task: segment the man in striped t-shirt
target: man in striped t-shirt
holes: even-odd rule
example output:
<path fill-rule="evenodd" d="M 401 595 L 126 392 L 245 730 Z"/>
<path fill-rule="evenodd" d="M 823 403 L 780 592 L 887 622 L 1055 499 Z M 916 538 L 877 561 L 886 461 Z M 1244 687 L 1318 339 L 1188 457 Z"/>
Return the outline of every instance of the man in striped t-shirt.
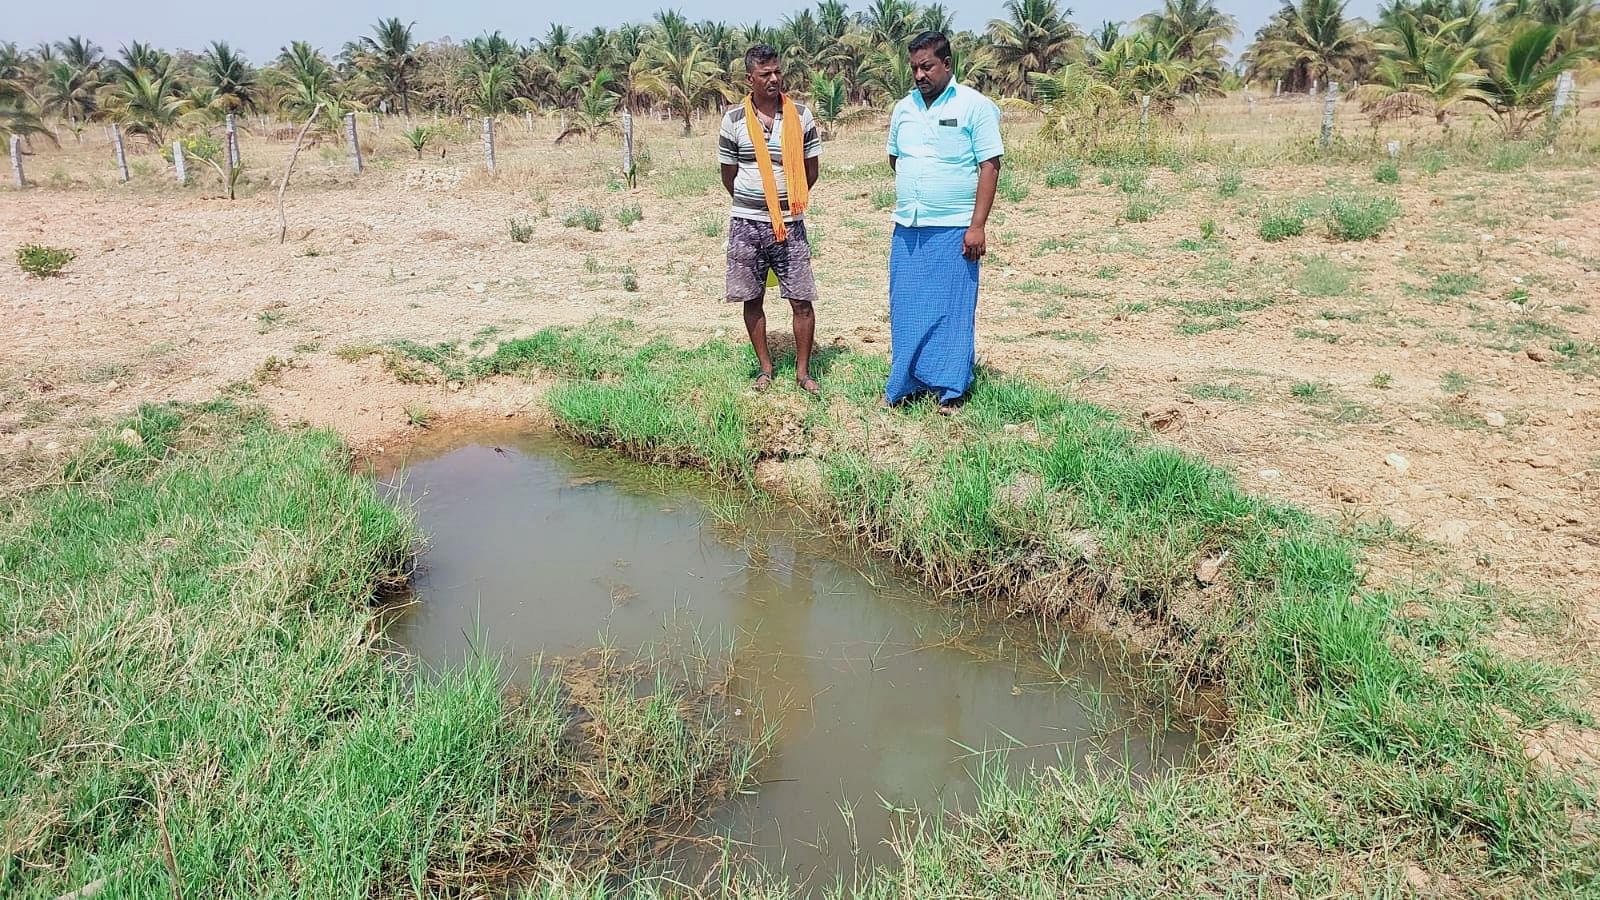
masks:
<path fill-rule="evenodd" d="M 721 120 L 718 151 L 723 183 L 732 199 L 727 256 L 726 299 L 743 304 L 744 321 L 761 369 L 753 385 L 759 391 L 772 383 L 773 365 L 767 343 L 764 298 L 769 272 L 776 276 L 781 296 L 791 302 L 796 349 L 796 377 L 801 388 L 816 396 L 820 389 L 808 370 L 814 340 L 816 288 L 804 221 L 803 198 L 818 179 L 821 139 L 811 111 L 783 96 L 781 62 L 777 50 L 765 44 L 753 46 L 744 56 L 751 92 L 747 101 L 729 108 Z M 792 139 L 790 156 L 798 147 L 800 159 L 785 159 L 785 124 Z M 791 202 L 790 182 L 804 174 L 805 185 Z M 798 122 L 798 128 L 784 120 L 786 108 Z M 765 152 L 752 138 L 759 133 Z M 781 219 L 775 227 L 774 213 Z"/>

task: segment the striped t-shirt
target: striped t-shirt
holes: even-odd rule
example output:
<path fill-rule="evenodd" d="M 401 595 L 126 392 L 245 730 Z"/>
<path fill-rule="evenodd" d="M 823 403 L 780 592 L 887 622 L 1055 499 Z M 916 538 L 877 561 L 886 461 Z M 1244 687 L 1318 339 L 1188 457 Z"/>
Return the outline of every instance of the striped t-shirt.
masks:
<path fill-rule="evenodd" d="M 732 217 L 762 222 L 771 222 L 761 176 L 745 119 L 745 109 L 742 103 L 729 108 L 722 118 L 718 146 L 718 159 L 720 165 L 738 165 L 738 172 L 734 182 L 732 210 Z M 773 167 L 780 204 L 786 222 L 796 220 L 789 214 L 787 186 L 783 166 L 781 140 L 783 118 L 780 108 L 767 135 L 768 149 Z M 809 159 L 821 156 L 821 140 L 814 118 L 807 107 L 797 103 L 796 108 L 800 116 L 805 158 Z"/>

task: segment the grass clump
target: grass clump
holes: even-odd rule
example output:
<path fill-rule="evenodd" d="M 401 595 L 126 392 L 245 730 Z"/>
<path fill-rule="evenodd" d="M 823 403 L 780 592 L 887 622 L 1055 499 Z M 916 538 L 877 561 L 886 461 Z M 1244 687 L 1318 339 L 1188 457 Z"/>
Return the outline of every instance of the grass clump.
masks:
<path fill-rule="evenodd" d="M 896 203 L 896 196 L 895 189 L 891 186 L 877 187 L 870 193 L 870 198 L 873 209 L 877 211 L 892 209 Z"/>
<path fill-rule="evenodd" d="M 1349 291 L 1353 278 L 1350 270 L 1324 255 L 1303 258 L 1301 271 L 1296 281 L 1296 287 L 1303 295 L 1313 297 L 1327 297 L 1342 296 Z"/>
<path fill-rule="evenodd" d="M 1400 212 L 1399 203 L 1393 197 L 1355 193 L 1334 196 L 1328 203 L 1323 219 L 1331 236 L 1341 241 L 1357 241 L 1370 239 L 1384 232 Z"/>
<path fill-rule="evenodd" d="M 1235 197 L 1239 192 L 1243 183 L 1242 173 L 1237 169 L 1231 168 L 1222 170 L 1218 177 L 1218 195 L 1222 197 Z"/>
<path fill-rule="evenodd" d="M 1393 160 L 1388 160 L 1380 163 L 1374 170 L 1373 175 L 1374 181 L 1383 184 L 1392 185 L 1400 183 L 1401 178 L 1397 164 Z"/>
<path fill-rule="evenodd" d="M 1081 183 L 1081 166 L 1076 160 L 1063 160 L 1050 167 L 1045 173 L 1044 182 L 1047 188 L 1055 189 L 1064 188 L 1078 188 Z"/>
<path fill-rule="evenodd" d="M 1258 227 L 1258 235 L 1264 241 L 1275 242 L 1302 235 L 1306 224 L 1304 212 L 1300 208 L 1283 205 L 1263 209 Z"/>
<path fill-rule="evenodd" d="M 644 218 L 642 208 L 637 202 L 623 205 L 614 211 L 613 216 L 620 226 L 625 229 Z M 596 227 L 588 230 L 598 230 Z"/>
<path fill-rule="evenodd" d="M 517 243 L 526 244 L 530 242 L 535 230 L 534 221 L 514 217 L 508 220 L 509 235 L 512 241 Z"/>
<path fill-rule="evenodd" d="M 579 207 L 569 212 L 563 220 L 563 226 L 570 228 L 580 227 L 592 232 L 597 232 L 601 230 L 603 223 L 603 217 L 599 210 L 589 207 Z"/>
<path fill-rule="evenodd" d="M 352 473 L 350 454 L 329 431 L 275 429 L 265 412 L 222 403 L 196 407 L 148 406 L 70 461 L 59 486 L 24 498 L 0 520 L 0 623 L 14 639 L 1 643 L 0 788 L 0 825 L 9 839 L 0 866 L 0 894 L 22 898 L 64 896 L 95 882 L 111 897 L 357 897 L 472 893 L 538 848 L 542 860 L 594 876 L 633 871 L 663 835 L 686 834 L 710 802 L 743 786 L 760 746 L 735 743 L 692 675 L 671 682 L 648 671 L 604 667 L 584 678 L 541 672 L 522 699 L 507 700 L 493 660 L 436 677 L 416 678 L 373 647 L 375 592 L 405 583 L 416 535 L 409 515 L 379 498 L 372 481 Z"/>
<path fill-rule="evenodd" d="M 1031 192 L 1027 182 L 1015 175 L 1011 169 L 1003 169 L 999 176 L 996 192 L 999 197 L 1011 203 L 1019 203 L 1027 199 Z"/>
<path fill-rule="evenodd" d="M 73 251 L 61 248 L 56 248 L 35 244 L 26 244 L 19 247 L 15 256 L 18 267 L 25 273 L 36 278 L 46 278 L 58 275 L 76 256 Z"/>
<path fill-rule="evenodd" d="M 1142 223 L 1147 222 L 1154 218 L 1162 209 L 1162 204 L 1159 198 L 1148 195 L 1130 197 L 1119 218 L 1123 221 L 1133 223 Z"/>

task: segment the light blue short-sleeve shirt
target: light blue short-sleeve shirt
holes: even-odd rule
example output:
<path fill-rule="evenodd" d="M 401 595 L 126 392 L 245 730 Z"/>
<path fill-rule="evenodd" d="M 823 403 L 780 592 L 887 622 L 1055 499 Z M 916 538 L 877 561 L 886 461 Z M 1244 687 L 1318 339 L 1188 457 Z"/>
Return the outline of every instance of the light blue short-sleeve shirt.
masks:
<path fill-rule="evenodd" d="M 896 204 L 893 216 L 894 223 L 911 227 L 969 227 L 974 213 L 980 163 L 1003 155 L 999 107 L 977 90 L 952 82 L 931 105 L 914 89 L 896 104 L 891 115 L 887 152 L 896 158 Z"/>

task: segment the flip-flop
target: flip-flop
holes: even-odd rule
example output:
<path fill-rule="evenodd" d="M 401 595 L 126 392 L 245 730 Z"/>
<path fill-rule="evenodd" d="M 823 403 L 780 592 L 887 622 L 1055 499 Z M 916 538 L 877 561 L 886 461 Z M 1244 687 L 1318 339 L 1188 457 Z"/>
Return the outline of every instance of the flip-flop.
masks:
<path fill-rule="evenodd" d="M 808 376 L 802 379 L 797 379 L 797 383 L 803 391 L 815 397 L 820 397 L 820 387 L 818 383 L 814 378 Z"/>
<path fill-rule="evenodd" d="M 771 372 L 762 372 L 752 381 L 751 390 L 758 392 L 763 392 L 772 384 L 773 376 Z"/>

